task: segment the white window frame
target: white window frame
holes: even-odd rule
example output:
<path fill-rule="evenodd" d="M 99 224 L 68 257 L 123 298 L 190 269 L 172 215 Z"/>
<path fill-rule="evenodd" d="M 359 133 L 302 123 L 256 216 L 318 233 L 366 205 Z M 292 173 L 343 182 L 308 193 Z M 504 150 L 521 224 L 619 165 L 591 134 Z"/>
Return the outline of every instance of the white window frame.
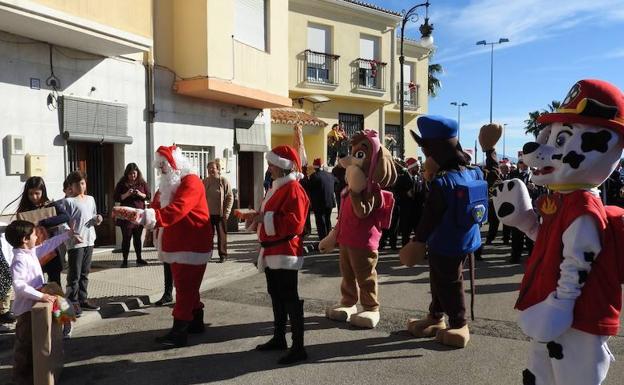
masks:
<path fill-rule="evenodd" d="M 234 39 L 239 42 L 265 52 L 269 52 L 269 15 L 270 13 L 269 0 L 234 0 Z M 262 32 L 258 27 L 251 23 L 250 22 L 254 17 L 258 17 L 257 13 L 254 9 L 254 3 L 262 2 L 262 14 L 263 18 L 262 25 Z"/>

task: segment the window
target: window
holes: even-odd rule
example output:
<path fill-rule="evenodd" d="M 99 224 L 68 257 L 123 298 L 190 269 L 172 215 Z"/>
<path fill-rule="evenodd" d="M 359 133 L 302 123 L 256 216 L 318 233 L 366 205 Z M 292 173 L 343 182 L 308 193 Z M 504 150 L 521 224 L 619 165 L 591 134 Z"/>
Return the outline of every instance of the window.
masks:
<path fill-rule="evenodd" d="M 310 24 L 307 29 L 308 35 L 308 49 L 306 52 L 307 81 L 321 83 L 333 83 L 332 74 L 332 69 L 335 59 L 330 55 L 331 51 L 331 42 L 330 38 L 331 34 L 329 27 L 314 24 Z"/>
<path fill-rule="evenodd" d="M 413 105 L 416 101 L 414 99 L 416 94 L 414 90 L 413 84 L 415 83 L 412 76 L 414 67 L 413 63 L 404 63 L 403 68 L 403 77 L 404 83 L 402 89 L 404 100 L 404 105 Z M 412 86 L 409 85 L 412 84 Z"/>
<path fill-rule="evenodd" d="M 235 27 L 234 36 L 236 40 L 266 52 L 266 41 L 267 19 L 266 14 L 267 6 L 267 0 L 235 0 Z"/>
<path fill-rule="evenodd" d="M 379 38 L 371 36 L 363 35 L 360 38 L 360 57 L 358 60 L 358 83 L 360 87 L 382 89 L 383 69 L 384 71 L 385 63 L 380 63 Z"/>

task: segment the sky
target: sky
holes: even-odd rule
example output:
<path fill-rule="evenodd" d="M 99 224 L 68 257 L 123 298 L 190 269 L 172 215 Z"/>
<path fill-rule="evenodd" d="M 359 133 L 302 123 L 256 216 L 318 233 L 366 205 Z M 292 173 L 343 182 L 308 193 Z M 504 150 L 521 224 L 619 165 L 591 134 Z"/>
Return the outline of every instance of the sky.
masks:
<path fill-rule="evenodd" d="M 429 18 L 434 27 L 433 37 L 436 51 L 430 63 L 440 63 L 445 71 L 439 78 L 443 84 L 437 97 L 429 99 L 429 113 L 457 119 L 458 109 L 451 102 L 463 102 L 469 105 L 461 108 L 460 137 L 463 148 L 474 148 L 480 126 L 489 122 L 490 96 L 490 46 L 477 46 L 476 41 L 498 42 L 500 38 L 508 38 L 510 42 L 494 46 L 493 85 L 493 122 L 507 124 L 505 136 L 505 153 L 515 158 L 523 144 L 534 139 L 532 135 L 525 135 L 524 122 L 530 111 L 545 109 L 551 101 L 563 99 L 573 84 L 579 80 L 593 78 L 605 80 L 624 90 L 624 0 L 430 0 Z M 425 0 L 366 0 L 371 3 L 400 12 Z M 425 7 L 420 7 L 417 12 L 421 18 L 407 24 L 406 37 L 420 39 L 418 28 L 423 22 Z M 503 153 L 503 138 L 496 147 L 499 155 Z"/>

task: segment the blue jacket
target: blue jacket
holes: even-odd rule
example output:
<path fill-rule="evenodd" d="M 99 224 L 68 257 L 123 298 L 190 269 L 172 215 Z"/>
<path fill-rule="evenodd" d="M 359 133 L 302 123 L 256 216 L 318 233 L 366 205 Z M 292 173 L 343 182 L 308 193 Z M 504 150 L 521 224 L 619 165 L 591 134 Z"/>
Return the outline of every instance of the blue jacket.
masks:
<path fill-rule="evenodd" d="M 472 253 L 481 246 L 481 241 L 479 225 L 487 218 L 488 196 L 488 189 L 487 184 L 484 180 L 482 171 L 478 168 L 468 168 L 461 171 L 449 171 L 435 178 L 432 183 L 438 186 L 438 191 L 442 191 L 447 208 L 440 223 L 429 237 L 427 243 L 430 250 L 437 254 L 449 256 L 454 256 Z"/>

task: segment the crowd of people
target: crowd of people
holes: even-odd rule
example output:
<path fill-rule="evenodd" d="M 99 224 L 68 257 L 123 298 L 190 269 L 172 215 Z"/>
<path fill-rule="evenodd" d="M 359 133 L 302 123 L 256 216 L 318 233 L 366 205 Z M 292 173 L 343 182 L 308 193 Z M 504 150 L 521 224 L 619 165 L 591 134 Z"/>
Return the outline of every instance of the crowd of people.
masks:
<path fill-rule="evenodd" d="M 25 377 L 31 369 L 30 310 L 35 302 L 52 302 L 54 298 L 41 289 L 46 282 L 42 273 L 48 274 L 47 282 L 61 286 L 61 272 L 67 267 L 66 297 L 73 305 L 77 317 L 85 310 L 100 310 L 88 297 L 88 279 L 96 236 L 95 227 L 103 221 L 94 198 L 87 194 L 87 177 L 82 171 L 73 171 L 63 183 L 65 198 L 57 200 L 50 199 L 42 177 L 31 177 L 26 182 L 16 211 L 18 219 L 7 225 L 3 235 L 0 264 L 0 323 L 16 322 L 15 372 Z M 297 272 L 303 263 L 303 242 L 311 231 L 310 214 L 314 213 L 318 239 L 323 240 L 332 230 L 332 212 L 336 207 L 340 210 L 340 196 L 347 185 L 345 179 L 346 170 L 340 159 L 346 154 L 341 149 L 344 131 L 337 125 L 331 129 L 335 139 L 330 157 L 330 165 L 339 159 L 329 172 L 320 157 L 314 160 L 310 173 L 290 146 L 280 146 L 266 156 L 269 164 L 265 184 L 265 195 L 261 210 L 245 218 L 249 229 L 257 231 L 262 248 L 258 263 L 265 274 L 275 317 L 273 338 L 256 349 L 260 351 L 288 349 L 285 338 L 286 322 L 290 318 L 294 345 L 279 363 L 293 363 L 307 358 L 303 342 L 303 301 L 299 300 Z M 162 173 L 172 177 L 164 180 L 176 188 L 162 183 L 152 201 L 149 187 L 136 163 L 128 163 L 114 190 L 114 200 L 124 207 L 136 210 L 137 216 L 122 217 L 115 220 L 122 233 L 121 249 L 122 257 L 121 268 L 127 268 L 131 242 L 134 246 L 137 266 L 149 264 L 142 257 L 142 240 L 144 229 L 172 228 L 179 222 L 171 218 L 185 210 L 170 207 L 172 203 L 182 194 L 197 193 L 192 186 L 177 191 L 182 179 L 191 174 L 178 175 L 175 160 L 169 154 L 167 166 L 159 166 Z M 212 255 L 212 240 L 209 246 L 198 246 L 203 259 L 197 262 L 196 255 L 181 257 L 181 251 L 161 249 L 164 268 L 164 295 L 156 304 L 163 305 L 173 302 L 172 291 L 174 283 L 178 291 L 172 331 L 156 340 L 166 346 L 185 346 L 187 333 L 203 332 L 203 305 L 199 300 L 198 292 L 206 261 Z M 398 172 L 397 180 L 388 188 L 396 201 L 389 228 L 383 230 L 378 249 L 398 250 L 398 240 L 404 247 L 416 233 L 431 187 L 425 175 L 429 170 L 420 160 L 410 157 L 405 160 L 394 159 L 394 166 Z M 213 161 L 207 164 L 207 177 L 201 181 L 201 194 L 193 209 L 199 211 L 198 218 L 186 216 L 194 228 L 199 220 L 210 239 L 216 234 L 219 262 L 227 261 L 227 221 L 232 211 L 233 195 L 227 178 L 220 175 L 220 163 Z M 492 195 L 501 182 L 515 178 L 525 183 L 533 203 L 548 190 L 533 183 L 531 170 L 520 157 L 515 164 L 506 159 L 499 161 L 494 148 L 485 152 L 486 162 L 480 169 Z M 519 263 L 524 252 L 531 253 L 534 242 L 518 229 L 502 225 L 502 243 L 511 245 L 510 263 Z M 601 188 L 607 204 L 623 206 L 624 201 L 624 185 L 620 164 Z M 487 236 L 484 245 L 491 245 L 499 233 L 499 221 L 490 196 Z M 31 214 L 43 210 L 48 214 L 33 222 Z M 65 337 L 71 336 L 71 323 L 65 323 L 63 330 Z M 474 252 L 477 261 L 482 258 L 482 246 Z M 290 229 L 282 234 L 275 229 Z M 10 301 L 14 294 L 15 300 L 11 308 Z M 204 213 L 210 216 L 202 219 Z"/>

